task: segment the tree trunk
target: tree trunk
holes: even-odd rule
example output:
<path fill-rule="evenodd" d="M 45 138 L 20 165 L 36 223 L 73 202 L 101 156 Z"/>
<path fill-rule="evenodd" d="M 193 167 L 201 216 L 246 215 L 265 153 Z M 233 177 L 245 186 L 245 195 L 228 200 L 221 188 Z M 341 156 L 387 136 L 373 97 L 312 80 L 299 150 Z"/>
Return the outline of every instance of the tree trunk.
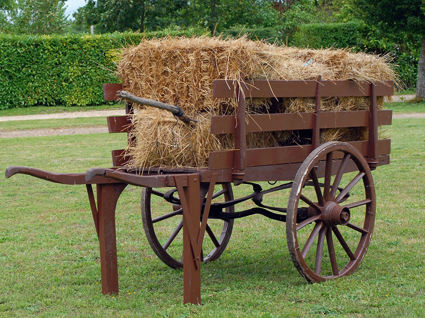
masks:
<path fill-rule="evenodd" d="M 140 32 L 143 33 L 144 33 L 145 29 L 144 24 L 146 13 L 146 8 L 145 8 L 146 6 L 144 1 L 143 0 L 142 6 L 141 23 L 140 28 Z"/>
<path fill-rule="evenodd" d="M 416 86 L 416 98 L 419 100 L 424 100 L 425 98 L 425 36 L 423 36 L 422 39 L 421 49 L 419 61 L 418 66 L 417 85 Z"/>
<path fill-rule="evenodd" d="M 211 34 L 214 36 L 216 25 L 217 18 L 216 7 L 216 0 L 210 0 L 211 11 L 211 15 L 210 30 Z"/>

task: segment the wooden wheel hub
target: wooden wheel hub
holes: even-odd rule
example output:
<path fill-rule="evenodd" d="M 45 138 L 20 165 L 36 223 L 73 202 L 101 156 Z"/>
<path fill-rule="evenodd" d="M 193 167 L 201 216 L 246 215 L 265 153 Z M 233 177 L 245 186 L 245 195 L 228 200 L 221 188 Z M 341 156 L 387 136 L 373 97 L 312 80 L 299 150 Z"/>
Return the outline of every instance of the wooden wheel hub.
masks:
<path fill-rule="evenodd" d="M 322 218 L 325 224 L 329 226 L 341 225 L 345 225 L 349 223 L 350 217 L 350 212 L 348 208 L 340 206 L 336 203 L 332 201 L 330 201 L 325 203 L 323 210 Z"/>

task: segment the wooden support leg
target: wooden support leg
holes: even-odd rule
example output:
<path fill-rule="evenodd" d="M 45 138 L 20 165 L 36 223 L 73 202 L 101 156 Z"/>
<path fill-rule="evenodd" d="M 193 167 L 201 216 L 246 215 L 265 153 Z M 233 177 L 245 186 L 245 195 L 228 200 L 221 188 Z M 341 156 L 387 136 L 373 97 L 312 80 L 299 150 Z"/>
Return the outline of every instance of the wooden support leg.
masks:
<path fill-rule="evenodd" d="M 198 238 L 200 227 L 201 203 L 200 175 L 186 175 L 184 176 L 176 176 L 175 178 L 183 210 L 183 260 L 184 282 L 184 303 L 201 304 L 201 273 L 200 269 L 201 259 L 201 249 L 198 245 Z"/>
<path fill-rule="evenodd" d="M 120 195 L 126 186 L 126 184 L 97 184 L 97 199 L 98 205 L 97 209 L 98 225 L 99 228 L 98 233 L 100 248 L 101 277 L 102 283 L 102 294 L 118 294 L 119 290 L 118 281 L 117 256 L 115 223 L 115 211 L 117 202 Z"/>

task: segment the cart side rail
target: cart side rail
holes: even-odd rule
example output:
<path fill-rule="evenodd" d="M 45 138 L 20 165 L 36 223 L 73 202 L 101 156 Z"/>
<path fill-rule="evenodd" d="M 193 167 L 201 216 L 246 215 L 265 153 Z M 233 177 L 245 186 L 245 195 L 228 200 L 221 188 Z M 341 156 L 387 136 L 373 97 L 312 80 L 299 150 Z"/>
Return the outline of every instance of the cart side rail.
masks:
<path fill-rule="evenodd" d="M 213 116 L 211 120 L 211 134 L 237 134 L 235 149 L 224 151 L 210 152 L 209 169 L 233 169 L 242 171 L 248 167 L 288 164 L 302 162 L 313 149 L 318 146 L 317 143 L 312 145 L 278 147 L 261 149 L 244 149 L 243 137 L 246 133 L 309 129 L 318 131 L 322 129 L 360 127 L 372 127 L 372 131 L 377 130 L 375 126 L 392 125 L 392 110 L 376 110 L 375 119 L 372 112 L 368 110 L 360 111 L 322 112 L 318 106 L 319 112 L 305 113 L 281 113 L 248 115 L 245 121 L 244 99 L 262 97 L 268 98 L 291 97 L 312 98 L 333 96 L 337 97 L 360 96 L 373 98 L 392 95 L 394 90 L 394 83 L 389 81 L 372 84 L 368 83 L 359 83 L 352 81 L 306 81 L 258 80 L 240 83 L 234 81 L 214 80 L 213 97 L 218 98 L 237 98 L 240 112 L 233 116 Z M 371 136 L 374 140 L 352 142 L 366 158 L 373 154 L 378 165 L 389 163 L 390 140 L 377 140 L 375 131 Z M 129 133 L 131 128 L 131 120 L 129 115 L 107 117 L 109 133 Z M 113 166 L 117 167 L 124 166 L 130 158 L 125 155 L 124 149 L 112 150 Z M 123 89 L 121 84 L 104 84 L 104 94 L 105 100 L 116 100 L 116 91 Z M 131 104 L 126 103 L 127 115 L 132 113 Z M 238 122 L 246 124 L 237 125 Z"/>
<path fill-rule="evenodd" d="M 247 116 L 246 133 L 257 132 L 262 132 L 290 130 L 313 129 L 315 124 L 315 113 L 276 113 L 272 114 L 255 114 Z M 368 127 L 370 118 L 369 111 L 365 110 L 363 111 L 322 112 L 319 127 L 321 129 L 359 127 Z M 227 115 L 229 116 L 213 116 L 211 120 L 211 134 L 231 134 L 235 133 L 236 121 L 235 116 Z M 391 125 L 392 121 L 392 110 L 378 110 L 378 125 Z"/>
<path fill-rule="evenodd" d="M 226 80 L 214 80 L 213 97 L 218 98 L 235 98 L 238 87 L 243 91 L 244 98 L 276 98 L 283 97 L 287 98 L 296 97 L 306 98 L 311 97 L 316 97 L 317 85 L 318 81 L 314 80 L 299 81 L 295 80 L 291 81 L 277 80 L 256 80 L 243 82 L 239 82 Z M 371 96 L 371 87 L 370 83 L 364 82 L 358 82 L 346 80 L 344 81 L 330 81 L 322 80 L 320 83 L 320 97 L 327 97 L 333 96 L 338 97 L 352 97 Z M 377 96 L 388 96 L 393 95 L 394 89 L 394 81 L 385 81 L 372 84 L 375 86 Z"/>
<path fill-rule="evenodd" d="M 389 81 L 374 83 L 347 81 L 323 81 L 320 75 L 316 81 L 304 81 L 258 80 L 243 82 L 220 80 L 215 80 L 213 94 L 214 98 L 235 98 L 238 102 L 238 109 L 235 116 L 214 116 L 212 119 L 211 134 L 218 134 L 235 133 L 235 146 L 233 150 L 214 152 L 210 153 L 209 169 L 222 169 L 234 167 L 233 180 L 245 180 L 245 168 L 296 163 L 302 162 L 319 144 L 320 129 L 330 128 L 369 127 L 369 137 L 367 141 L 350 142 L 360 150 L 372 169 L 379 165 L 389 163 L 390 140 L 378 140 L 377 126 L 382 125 L 391 125 L 392 111 L 377 111 L 377 97 L 393 95 L 394 83 Z M 280 98 L 316 98 L 316 112 L 309 113 L 246 115 L 245 110 L 245 98 Z M 251 132 L 302 130 L 306 129 L 314 131 L 311 145 L 278 147 L 259 149 L 246 149 L 246 133 Z M 370 106 L 368 111 L 321 112 L 321 97 L 370 97 Z"/>

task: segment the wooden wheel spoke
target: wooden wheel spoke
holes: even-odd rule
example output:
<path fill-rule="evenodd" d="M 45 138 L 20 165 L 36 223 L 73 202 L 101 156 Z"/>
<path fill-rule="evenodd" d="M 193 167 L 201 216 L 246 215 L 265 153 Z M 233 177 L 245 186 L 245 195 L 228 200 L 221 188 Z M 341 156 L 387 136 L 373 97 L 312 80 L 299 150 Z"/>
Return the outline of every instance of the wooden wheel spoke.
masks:
<path fill-rule="evenodd" d="M 310 173 L 310 176 L 313 182 L 319 205 L 322 206 L 324 205 L 324 201 L 320 186 L 316 172 L 314 168 L 313 168 Z"/>
<path fill-rule="evenodd" d="M 347 223 L 346 226 L 350 228 L 363 234 L 367 234 L 368 232 L 368 231 L 351 223 Z"/>
<path fill-rule="evenodd" d="M 225 189 L 218 191 L 219 192 L 213 194 L 212 199 L 214 199 L 222 195 L 223 194 L 227 193 L 227 189 Z"/>
<path fill-rule="evenodd" d="M 324 185 L 324 197 L 325 201 L 329 201 L 330 193 L 330 186 L 332 173 L 332 169 L 333 153 L 331 152 L 329 152 L 326 156 L 325 176 Z"/>
<path fill-rule="evenodd" d="M 310 200 L 302 194 L 300 195 L 300 199 L 306 203 L 310 206 L 314 208 L 316 211 L 320 213 L 321 211 L 319 206 L 315 203 Z"/>
<path fill-rule="evenodd" d="M 206 230 L 206 231 L 211 240 L 216 248 L 219 248 L 220 246 L 220 244 L 215 235 L 207 223 Z"/>
<path fill-rule="evenodd" d="M 328 249 L 330 259 L 331 263 L 332 271 L 334 276 L 338 276 L 339 272 L 336 257 L 333 241 L 332 235 L 332 231 L 328 230 L 326 232 L 326 238 Z"/>
<path fill-rule="evenodd" d="M 345 154 L 343 159 L 342 160 L 339 168 L 334 180 L 330 194 L 330 199 L 332 200 L 335 196 L 337 191 L 346 167 L 351 157 L 351 155 L 347 153 L 348 154 Z"/>
<path fill-rule="evenodd" d="M 350 209 L 361 206 L 365 205 L 372 202 L 371 201 L 370 199 L 366 199 L 364 200 L 363 200 L 356 202 L 345 205 L 344 207 Z"/>
<path fill-rule="evenodd" d="M 340 193 L 336 199 L 336 203 L 339 203 L 358 182 L 365 176 L 365 172 L 359 172 L 356 176 Z"/>
<path fill-rule="evenodd" d="M 332 229 L 334 233 L 341 245 L 344 249 L 347 254 L 351 260 L 356 260 L 356 258 L 354 255 L 340 232 L 337 227 L 332 227 Z"/>
<path fill-rule="evenodd" d="M 175 229 L 166 242 L 163 246 L 162 246 L 164 250 L 168 250 L 167 249 L 171 244 L 181 230 L 183 226 L 183 219 L 182 219 L 178 226 Z"/>
<path fill-rule="evenodd" d="M 317 222 L 314 228 L 306 242 L 301 253 L 302 257 L 305 258 L 313 243 L 319 232 L 323 226 L 323 223 L 321 222 Z"/>
<path fill-rule="evenodd" d="M 305 220 L 297 225 L 296 230 L 297 231 L 301 230 L 303 228 L 313 222 L 320 219 L 321 217 L 321 215 L 315 215 L 315 216 L 308 218 L 310 219 Z"/>
<path fill-rule="evenodd" d="M 159 191 L 152 189 L 151 190 L 151 194 L 158 196 L 163 198 L 165 194 L 166 193 L 163 193 Z"/>
<path fill-rule="evenodd" d="M 319 233 L 317 247 L 316 253 L 315 268 L 314 270 L 315 274 L 320 275 L 321 271 L 322 262 L 323 256 L 323 252 L 325 236 L 327 229 L 327 227 L 322 227 Z"/>
<path fill-rule="evenodd" d="M 164 215 L 160 216 L 156 218 L 152 219 L 152 223 L 155 223 L 172 217 L 177 215 L 181 215 L 182 213 L 182 208 L 180 208 L 177 210 Z"/>

